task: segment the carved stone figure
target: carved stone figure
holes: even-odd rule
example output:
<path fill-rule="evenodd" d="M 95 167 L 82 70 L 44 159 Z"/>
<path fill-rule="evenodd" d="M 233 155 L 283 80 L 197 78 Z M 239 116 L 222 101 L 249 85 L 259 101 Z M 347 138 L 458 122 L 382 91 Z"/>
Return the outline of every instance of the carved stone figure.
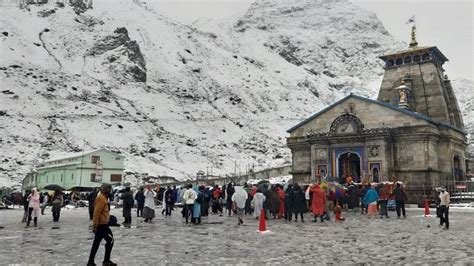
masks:
<path fill-rule="evenodd" d="M 379 154 L 379 146 L 370 146 L 369 149 L 369 153 L 370 157 L 377 157 Z"/>
<path fill-rule="evenodd" d="M 405 103 L 407 100 L 407 95 L 406 91 L 402 90 L 400 90 L 399 93 L 400 97 L 399 101 L 401 102 L 399 103 Z"/>

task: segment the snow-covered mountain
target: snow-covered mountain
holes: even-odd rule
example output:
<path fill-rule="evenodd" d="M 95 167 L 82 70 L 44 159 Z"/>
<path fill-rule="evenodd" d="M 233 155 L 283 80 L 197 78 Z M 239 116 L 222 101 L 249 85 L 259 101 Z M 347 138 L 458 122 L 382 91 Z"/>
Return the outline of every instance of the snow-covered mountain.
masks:
<path fill-rule="evenodd" d="M 126 171 L 171 176 L 181 179 L 194 176 L 197 171 L 212 167 L 215 175 L 289 164 L 292 158 L 285 143 L 286 129 L 350 92 L 375 97 L 383 70 L 379 55 L 406 47 L 393 39 L 374 15 L 346 1 L 256 1 L 243 18 L 231 23 L 219 23 L 201 20 L 188 27 L 162 15 L 154 8 L 133 0 L 95 0 L 91 9 L 84 5 L 74 7 L 58 5 L 53 1 L 43 5 L 30 5 L 22 9 L 13 1 L 1 2 L 2 15 L 0 19 L 1 42 L 0 145 L 0 184 L 16 185 L 35 164 L 61 153 L 96 148 L 108 148 L 126 155 Z M 469 94 L 460 101 L 461 107 L 471 106 L 473 97 Z M 472 112 L 464 111 L 465 123 L 472 129 Z M 472 88 L 472 81 L 461 81 L 462 86 Z"/>
<path fill-rule="evenodd" d="M 474 81 L 466 79 L 460 78 L 452 79 L 451 82 L 460 107 L 462 113 L 466 132 L 468 133 L 469 144 L 468 149 L 469 152 L 474 154 L 474 108 Z"/>

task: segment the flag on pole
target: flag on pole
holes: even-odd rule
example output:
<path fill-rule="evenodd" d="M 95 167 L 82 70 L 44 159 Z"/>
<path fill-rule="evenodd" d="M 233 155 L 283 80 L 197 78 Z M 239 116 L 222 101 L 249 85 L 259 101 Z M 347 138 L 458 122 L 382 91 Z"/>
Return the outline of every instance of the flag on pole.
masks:
<path fill-rule="evenodd" d="M 409 20 L 405 23 L 407 24 L 411 23 L 415 23 L 415 15 L 413 15 L 413 16 L 409 18 Z"/>

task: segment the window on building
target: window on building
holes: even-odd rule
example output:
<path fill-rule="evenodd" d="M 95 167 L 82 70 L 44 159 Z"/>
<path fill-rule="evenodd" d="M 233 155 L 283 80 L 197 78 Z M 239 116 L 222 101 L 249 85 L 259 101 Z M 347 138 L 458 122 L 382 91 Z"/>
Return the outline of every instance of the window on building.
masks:
<path fill-rule="evenodd" d="M 63 182 L 63 174 L 61 174 L 61 182 Z"/>
<path fill-rule="evenodd" d="M 48 183 L 49 176 L 46 176 L 46 183 Z"/>
<path fill-rule="evenodd" d="M 96 174 L 95 173 L 91 173 L 91 177 L 90 180 L 91 182 L 95 182 L 96 180 Z"/>
<path fill-rule="evenodd" d="M 71 180 L 75 179 L 74 178 L 74 174 L 71 174 Z"/>
<path fill-rule="evenodd" d="M 110 179 L 111 182 L 121 182 L 122 176 L 121 174 L 111 174 Z"/>
<path fill-rule="evenodd" d="M 91 163 L 96 164 L 99 160 L 100 162 L 100 156 L 92 156 L 91 159 Z"/>

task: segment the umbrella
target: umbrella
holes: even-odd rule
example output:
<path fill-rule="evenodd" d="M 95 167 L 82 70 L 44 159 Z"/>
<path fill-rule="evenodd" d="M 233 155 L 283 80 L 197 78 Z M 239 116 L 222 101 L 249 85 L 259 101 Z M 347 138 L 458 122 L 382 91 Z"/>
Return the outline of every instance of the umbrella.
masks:
<path fill-rule="evenodd" d="M 62 191 L 65 190 L 63 187 L 57 184 L 48 184 L 50 185 L 46 185 L 44 188 L 44 189 L 49 190 L 58 190 Z"/>
<path fill-rule="evenodd" d="M 338 198 L 343 197 L 344 193 L 344 189 L 339 187 L 337 187 L 335 192 L 336 198 Z"/>
<path fill-rule="evenodd" d="M 75 186 L 77 187 L 72 187 L 70 190 L 72 191 L 73 190 L 77 192 L 89 192 L 94 190 L 94 188 L 92 187 L 85 187 Z"/>

